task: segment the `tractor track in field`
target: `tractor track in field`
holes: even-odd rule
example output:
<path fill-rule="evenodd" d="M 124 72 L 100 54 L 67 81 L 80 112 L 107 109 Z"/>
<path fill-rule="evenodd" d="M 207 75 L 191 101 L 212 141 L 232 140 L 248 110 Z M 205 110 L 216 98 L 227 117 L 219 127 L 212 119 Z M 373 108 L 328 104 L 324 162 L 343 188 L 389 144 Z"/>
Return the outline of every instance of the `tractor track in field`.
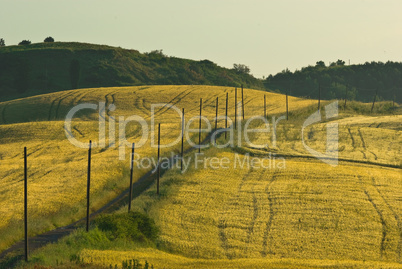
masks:
<path fill-rule="evenodd" d="M 360 128 L 358 129 L 358 133 L 360 137 L 362 143 L 363 149 L 367 150 L 366 149 L 366 145 L 362 134 Z"/>
<path fill-rule="evenodd" d="M 225 256 L 229 259 L 233 259 L 234 257 L 229 252 L 229 248 L 233 248 L 228 242 L 225 230 L 227 228 L 227 224 L 225 220 L 226 219 L 224 216 L 227 210 L 224 211 L 220 213 L 221 216 L 219 220 L 218 228 L 219 232 L 219 237 L 221 241 L 221 246 L 224 252 Z M 224 208 L 226 208 L 230 207 L 239 200 L 240 194 L 247 178 L 251 173 L 253 169 L 249 169 L 245 175 L 242 178 L 237 190 L 237 193 L 232 196 L 227 203 Z"/>
<path fill-rule="evenodd" d="M 262 170 L 256 182 L 255 180 L 251 187 L 252 199 L 252 215 L 248 229 L 246 243 L 249 244 L 251 240 L 251 238 L 254 232 L 255 224 L 259 214 L 258 207 L 258 200 L 256 196 L 255 190 L 255 186 L 258 185 L 259 181 L 262 177 L 265 171 L 263 170 Z"/>
<path fill-rule="evenodd" d="M 57 98 L 53 99 L 53 100 L 50 105 L 48 115 L 48 121 L 52 120 L 51 119 L 52 109 L 55 102 L 58 98 Z"/>
<path fill-rule="evenodd" d="M 367 156 L 363 150 L 360 150 L 360 151 L 362 154 L 364 159 L 368 159 Z"/>
<path fill-rule="evenodd" d="M 367 190 L 364 190 L 365 195 L 366 195 L 368 200 L 374 208 L 378 215 L 380 219 L 382 227 L 382 234 L 380 248 L 380 257 L 383 258 L 385 249 L 385 243 L 387 235 L 387 226 L 383 215 L 381 211 L 378 207 L 378 206 L 373 200 L 371 196 Z"/>
<path fill-rule="evenodd" d="M 202 105 L 203 113 L 208 105 L 209 104 L 215 104 L 216 100 L 216 96 L 208 98 L 205 99 L 205 97 L 202 102 Z M 199 100 L 197 100 L 196 104 L 191 108 L 189 108 L 185 111 L 187 115 L 192 113 L 193 111 L 198 117 L 199 113 L 199 108 L 200 108 L 199 104 Z"/>
<path fill-rule="evenodd" d="M 41 150 L 43 150 L 43 146 L 42 148 L 39 144 L 39 146 L 34 147 L 29 150 L 29 152 L 27 152 L 27 157 L 29 157 L 33 154 Z"/>
<path fill-rule="evenodd" d="M 54 119 L 58 118 L 57 117 L 58 107 L 59 107 L 62 100 L 66 97 L 72 94 L 72 93 L 68 92 L 70 93 L 65 93 L 60 96 L 59 96 L 54 99 L 53 100 L 50 105 L 48 115 L 48 121 L 51 121 L 52 119 L 52 111 L 55 104 L 58 100 L 58 105 L 56 106 L 55 111 Z"/>
<path fill-rule="evenodd" d="M 101 116 L 105 121 L 107 116 L 108 117 L 110 118 L 110 114 L 109 116 L 110 110 L 108 109 L 109 101 L 108 96 L 111 94 L 109 93 L 104 96 L 105 100 L 104 111 L 105 111 L 104 115 L 101 115 Z"/>
<path fill-rule="evenodd" d="M 268 249 L 268 237 L 270 233 L 271 228 L 273 219 L 275 214 L 273 208 L 274 201 L 273 200 L 272 193 L 270 190 L 272 184 L 276 181 L 276 177 L 277 177 L 275 171 L 270 180 L 267 184 L 265 188 L 265 192 L 267 195 L 267 197 L 269 205 L 269 217 L 266 223 L 266 225 L 263 236 L 262 250 L 261 253 L 262 257 L 266 257 L 268 253 L 271 253 L 272 251 Z"/>
<path fill-rule="evenodd" d="M 157 116 L 168 110 L 170 107 L 174 106 L 184 98 L 190 94 L 194 91 L 193 89 L 189 89 L 181 92 L 174 97 L 169 101 L 165 104 L 169 104 L 167 105 L 165 105 L 158 110 L 154 115 L 155 116 Z"/>
<path fill-rule="evenodd" d="M 359 151 L 363 154 L 363 157 L 364 159 L 368 159 L 368 157 L 366 153 L 364 152 L 367 150 L 364 138 L 363 139 L 363 134 L 361 132 L 360 128 L 358 128 L 358 134 L 361 141 L 361 142 L 363 149 Z M 374 155 L 376 158 L 375 154 Z"/>
<path fill-rule="evenodd" d="M 105 107 L 106 113 L 105 113 L 108 118 L 112 117 L 114 117 L 110 115 L 111 110 L 107 108 L 109 107 L 108 106 L 114 105 L 115 107 L 115 94 L 118 92 L 116 91 L 112 92 L 107 93 L 104 97 L 105 99 Z M 109 96 L 112 98 L 110 105 L 109 103 Z M 101 112 L 99 112 L 102 118 L 104 118 L 105 120 L 107 119 L 102 116 L 104 115 L 101 115 Z"/>
<path fill-rule="evenodd" d="M 55 117 L 53 118 L 57 119 L 59 115 L 60 105 L 61 107 L 61 102 L 65 100 L 68 97 L 70 97 L 74 95 L 74 92 L 70 92 L 66 94 L 61 97 L 60 98 L 57 104 L 55 112 Z M 70 102 L 71 103 L 71 107 L 75 104 Z"/>
<path fill-rule="evenodd" d="M 39 234 L 28 239 L 30 252 L 38 249 L 50 243 L 53 243 L 70 234 L 78 228 L 83 226 L 86 220 L 86 216 L 76 221 L 63 227 L 59 227 L 50 231 Z M 25 242 L 23 240 L 16 243 L 7 249 L 0 253 L 0 268 L 11 268 L 15 266 L 17 262 L 24 258 L 24 246 Z M 97 210 L 90 214 L 90 220 L 102 213 L 110 213 L 124 205 L 127 204 L 127 200 L 129 195 L 129 186 L 113 199 Z M 136 182 L 133 183 L 133 199 L 137 197 L 150 188 L 156 180 L 156 172 L 153 167 L 152 169 L 139 178 Z M 211 138 L 213 132 L 210 132 L 201 143 L 204 143 Z M 186 154 L 197 149 L 190 147 L 183 152 Z M 176 158 L 169 158 L 169 162 L 175 162 Z M 161 176 L 167 171 L 161 169 Z M 6 259 L 10 257 L 10 260 Z"/>
<path fill-rule="evenodd" d="M 135 108 L 136 108 L 140 111 L 144 113 L 144 119 L 146 119 L 150 117 L 150 109 L 147 109 L 145 105 L 146 101 L 145 98 L 140 97 L 140 95 L 136 92 L 138 91 L 134 91 L 133 94 L 137 97 L 134 100 L 133 104 Z"/>
<path fill-rule="evenodd" d="M 355 140 L 350 128 L 348 128 L 348 131 L 352 141 L 352 146 L 354 151 L 356 149 Z"/>
<path fill-rule="evenodd" d="M 255 190 L 255 186 L 260 186 L 264 183 L 263 179 L 266 174 L 267 170 L 262 170 L 258 177 L 258 178 L 252 186 L 251 190 L 252 194 L 253 216 L 252 214 L 252 217 L 251 222 L 249 226 L 247 238 L 246 243 L 248 243 L 249 244 L 254 233 L 256 221 L 260 214 L 258 205 L 261 200 L 257 199 L 256 193 Z M 260 206 L 264 208 L 264 204 Z M 261 190 L 260 192 L 257 193 L 261 193 Z"/>
<path fill-rule="evenodd" d="M 79 133 L 81 137 L 84 137 L 84 134 L 75 126 L 73 126 L 73 129 Z"/>
<path fill-rule="evenodd" d="M 378 157 L 374 152 L 370 151 L 368 152 L 371 153 L 374 157 L 375 160 L 378 160 Z"/>
<path fill-rule="evenodd" d="M 321 159 L 332 160 L 337 160 L 340 162 L 352 163 L 368 165 L 382 167 L 390 168 L 401 169 L 399 165 L 395 164 L 379 163 L 368 161 L 350 159 L 342 158 L 336 158 L 326 157 L 328 158 L 323 158 Z M 299 159 L 303 159 L 318 160 L 313 156 L 306 155 L 302 155 L 283 153 L 275 153 L 273 154 L 277 157 L 290 158 Z M 268 156 L 268 154 L 273 152 L 261 152 L 261 151 L 257 153 L 252 151 L 248 153 L 255 155 L 256 156 Z"/>
<path fill-rule="evenodd" d="M 398 257 L 398 261 L 401 261 L 402 243 L 402 221 L 400 216 L 396 213 L 394 209 L 385 198 L 383 194 L 379 189 L 375 181 L 374 177 L 372 177 L 372 184 L 371 184 L 376 190 L 380 196 L 384 203 L 390 211 L 395 219 L 397 224 L 399 236 L 398 241 L 396 252 L 396 253 Z"/>
<path fill-rule="evenodd" d="M 219 236 L 221 243 L 221 248 L 223 249 L 226 256 L 227 257 L 229 257 L 229 255 L 227 252 L 227 251 L 229 247 L 228 241 L 225 232 L 225 230 L 227 227 L 225 220 L 222 217 L 219 221 L 218 226 L 219 232 Z"/>
<path fill-rule="evenodd" d="M 246 242 L 247 243 L 249 244 L 251 240 L 251 236 L 253 235 L 254 231 L 255 224 L 256 220 L 258 217 L 258 201 L 254 191 L 254 186 L 257 184 L 254 184 L 251 189 L 252 195 L 252 203 L 253 213 L 250 224 L 248 228 L 248 230 Z"/>

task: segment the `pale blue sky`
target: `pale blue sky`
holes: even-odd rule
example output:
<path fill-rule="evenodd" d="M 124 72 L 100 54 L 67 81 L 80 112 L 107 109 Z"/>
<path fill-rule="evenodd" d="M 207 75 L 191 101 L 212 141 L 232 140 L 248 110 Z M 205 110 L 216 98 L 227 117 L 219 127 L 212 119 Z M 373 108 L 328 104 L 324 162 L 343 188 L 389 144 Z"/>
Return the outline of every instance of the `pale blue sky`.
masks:
<path fill-rule="evenodd" d="M 50 35 L 58 41 L 75 41 L 110 45 L 134 49 L 145 52 L 161 48 L 166 55 L 197 60 L 208 59 L 222 66 L 231 68 L 235 62 L 248 65 L 255 76 L 260 77 L 279 72 L 286 68 L 294 70 L 321 60 L 328 62 L 340 59 L 353 64 L 368 61 L 402 61 L 402 0 L 284 0 L 280 1 L 256 0 L 146 0 L 117 0 L 113 1 L 95 0 L 0 0 L 0 37 L 4 38 L 7 45 L 13 45 L 24 39 L 28 39 L 35 43 Z"/>

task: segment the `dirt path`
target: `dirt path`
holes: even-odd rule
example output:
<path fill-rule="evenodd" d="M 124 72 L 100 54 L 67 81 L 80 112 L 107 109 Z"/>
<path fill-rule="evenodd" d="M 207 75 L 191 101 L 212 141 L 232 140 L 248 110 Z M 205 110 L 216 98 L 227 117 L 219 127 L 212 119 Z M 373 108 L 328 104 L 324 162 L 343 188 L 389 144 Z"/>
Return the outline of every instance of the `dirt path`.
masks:
<path fill-rule="evenodd" d="M 78 228 L 83 227 L 86 222 L 86 217 L 85 217 L 77 221 L 66 226 L 60 227 L 55 229 L 30 238 L 28 240 L 29 248 L 29 252 L 39 249 L 49 243 L 53 243 L 70 234 Z M 25 241 L 23 240 L 16 243 L 4 251 L 0 255 L 0 268 L 13 268 L 18 261 L 24 258 Z M 129 187 L 119 195 L 102 207 L 91 214 L 89 219 L 92 219 L 102 213 L 110 213 L 127 203 L 128 201 Z M 156 179 L 156 172 L 151 170 L 137 180 L 133 185 L 133 199 L 137 197 L 151 186 Z M 177 161 L 179 161 L 178 155 L 170 158 L 171 165 L 168 167 L 173 167 Z M 212 132 L 201 142 L 203 144 L 210 139 L 213 133 Z M 189 148 L 183 152 L 186 154 L 196 149 L 194 148 Z M 167 170 L 160 169 L 161 177 Z M 7 261 L 3 259 L 7 256 L 11 256 Z M 219 136 L 224 132 L 220 132 L 218 136 Z M 219 127 L 217 131 L 220 131 Z"/>

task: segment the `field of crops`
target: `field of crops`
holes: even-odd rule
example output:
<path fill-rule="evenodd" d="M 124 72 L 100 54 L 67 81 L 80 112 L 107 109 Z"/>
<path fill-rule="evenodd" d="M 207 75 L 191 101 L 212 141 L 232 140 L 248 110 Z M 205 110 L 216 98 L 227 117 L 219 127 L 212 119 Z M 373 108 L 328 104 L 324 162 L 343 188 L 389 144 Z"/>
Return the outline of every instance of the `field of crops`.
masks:
<path fill-rule="evenodd" d="M 125 140 L 119 138 L 119 123 L 131 116 L 138 115 L 150 124 L 151 104 L 164 103 L 174 104 L 179 109 L 185 108 L 186 120 L 199 114 L 199 99 L 203 97 L 203 115 L 212 121 L 215 116 L 215 97 L 219 97 L 219 115 L 224 115 L 226 93 L 229 93 L 229 115 L 234 119 L 235 88 L 205 86 L 151 86 L 141 87 L 85 89 L 53 93 L 0 103 L 0 216 L 0 251 L 23 236 L 23 146 L 28 148 L 29 207 L 30 223 L 29 227 L 31 235 L 60 225 L 67 224 L 84 216 L 85 212 L 87 149 L 74 147 L 66 138 L 64 120 L 69 110 L 76 105 L 86 103 L 98 104 L 103 101 L 106 107 L 104 112 L 93 109 L 85 109 L 76 114 L 72 123 L 72 133 L 81 143 L 87 143 L 91 139 L 95 142 L 99 140 L 99 119 L 107 124 L 104 130 L 105 146 L 93 148 L 92 167 L 92 211 L 98 208 L 128 186 L 129 148 L 125 148 L 124 160 L 119 160 L 119 147 Z M 181 134 L 180 115 L 168 106 L 155 108 L 155 124 L 161 123 L 161 144 L 167 144 L 177 139 Z M 247 110 L 246 117 L 263 113 L 263 92 L 245 89 L 244 96 Z M 266 92 L 269 113 L 281 113 L 285 111 L 285 96 Z M 141 124 L 134 122 L 126 124 L 126 141 L 131 142 L 138 142 L 144 133 L 140 130 Z M 141 156 L 156 156 L 156 148 L 151 148 L 151 133 L 148 133 L 148 138 L 143 146 L 135 151 Z M 302 108 L 313 102 L 296 98 L 289 98 L 293 103 L 293 109 Z M 181 143 L 177 143 L 161 153 L 178 152 Z M 149 169 L 135 172 L 133 179 L 137 179 Z M 189 127 L 197 129 L 199 121 L 194 121 Z M 192 134 L 191 139 L 197 144 L 198 134 Z M 220 119 L 218 127 L 224 127 L 224 121 Z M 238 101 L 242 94 L 238 89 Z M 155 142 L 158 134 L 154 133 Z"/>
<path fill-rule="evenodd" d="M 318 161 L 290 158 L 286 160 L 286 168 L 258 169 L 237 168 L 221 169 L 194 169 L 189 173 L 183 175 L 173 171 L 164 177 L 162 183 L 164 196 L 162 200 L 154 201 L 155 197 L 149 192 L 135 200 L 135 207 L 146 212 L 155 218 L 162 229 L 161 239 L 164 247 L 168 252 L 183 255 L 190 258 L 216 259 L 263 258 L 298 258 L 342 260 L 401 261 L 402 233 L 402 196 L 400 191 L 402 187 L 400 169 L 379 167 L 341 162 L 338 167 L 332 167 Z M 231 152 L 211 152 L 211 156 L 230 159 L 232 163 L 236 163 L 236 155 Z"/>
<path fill-rule="evenodd" d="M 398 166 L 401 166 L 402 146 L 402 134 L 401 130 L 402 115 L 394 115 L 390 116 L 370 116 L 348 117 L 330 122 L 338 124 L 338 155 L 340 159 L 359 161 Z M 319 152 L 325 152 L 327 143 L 327 122 L 315 124 L 305 128 L 303 137 L 305 144 L 303 146 L 302 133 L 302 127 L 300 123 L 280 124 L 277 131 L 277 148 L 279 152 L 295 155 L 311 155 L 306 149 L 305 145 Z M 261 143 L 264 136 L 259 135 L 256 140 L 256 143 Z"/>
<path fill-rule="evenodd" d="M 85 250 L 80 253 L 85 262 L 91 263 L 103 266 L 106 264 L 111 265 L 113 269 L 117 265 L 119 268 L 123 261 L 128 261 L 134 259 L 139 261 L 141 265 L 145 265 L 145 261 L 157 268 L 241 268 L 248 269 L 252 268 L 257 269 L 263 268 L 292 269 L 327 268 L 339 269 L 344 268 L 354 268 L 358 269 L 371 268 L 377 268 L 388 269 L 401 268 L 400 264 L 394 263 L 347 260 L 319 260 L 309 259 L 273 258 L 268 259 L 264 258 L 232 259 L 234 260 L 222 259 L 194 259 L 171 254 L 153 249 L 140 249 L 135 251 L 119 251 Z"/>
<path fill-rule="evenodd" d="M 264 114 L 264 93 L 266 96 L 270 133 L 249 133 L 252 144 L 236 131 L 227 133 L 236 142 L 233 149 L 203 149 L 205 160 L 197 169 L 193 161 L 188 171 L 182 174 L 176 167 L 162 176 L 160 197 L 155 196 L 155 185 L 133 201 L 133 208 L 151 215 L 161 229 L 159 250 L 150 249 L 118 252 L 114 251 L 86 250 L 79 255 L 86 261 L 109 266 L 130 258 L 145 259 L 158 267 L 221 267 L 258 268 L 272 266 L 276 268 L 308 268 L 322 266 L 363 268 L 369 266 L 376 268 L 397 268 L 402 261 L 402 182 L 400 169 L 402 148 L 401 115 L 359 115 L 350 111 L 340 112 L 340 116 L 329 121 L 338 124 L 340 161 L 338 166 L 332 167 L 312 157 L 306 149 L 306 145 L 320 152 L 326 152 L 327 128 L 328 120 L 308 126 L 302 134 L 304 120 L 316 109 L 316 101 L 289 97 L 290 120 L 274 121 L 286 111 L 284 95 L 244 89 L 244 119 Z M 69 110 L 76 105 L 86 103 L 105 103 L 105 110 L 86 109 L 77 113 L 72 124 L 72 133 L 80 142 L 87 143 L 91 138 L 96 144 L 101 136 L 105 138 L 105 147 L 94 147 L 92 157 L 91 210 L 95 211 L 128 187 L 129 149 L 125 144 L 138 143 L 143 135 L 147 135 L 146 143 L 135 151 L 142 157 L 156 157 L 157 149 L 151 146 L 152 132 L 145 133 L 138 122 L 124 123 L 131 115 L 141 116 L 150 127 L 152 104 L 167 103 L 185 111 L 186 121 L 199 114 L 199 101 L 203 98 L 203 115 L 214 125 L 216 97 L 219 97 L 218 115 L 224 115 L 226 92 L 229 96 L 228 116 L 234 121 L 235 109 L 235 88 L 207 86 L 149 86 L 141 87 L 83 89 L 49 94 L 0 103 L 0 215 L 0 251 L 23 236 L 23 147 L 28 146 L 28 159 L 30 234 L 39 233 L 81 218 L 85 215 L 87 149 L 74 147 L 66 138 L 64 120 Z M 168 105 L 155 108 L 155 123 L 161 123 L 161 144 L 167 144 L 176 140 L 181 134 L 181 116 Z M 255 161 L 265 159 L 266 168 L 242 165 L 245 159 L 256 157 Z M 180 152 L 180 142 L 162 150 L 162 156 Z M 135 169 L 134 180 L 153 168 L 153 164 L 146 169 Z M 217 167 L 213 160 L 228 160 L 228 167 Z M 263 128 L 262 120 L 254 120 L 249 127 Z M 199 135 L 195 132 L 189 138 L 197 145 Z M 197 118 L 187 128 L 198 129 Z M 125 137 L 118 131 L 121 124 L 125 125 Z M 217 144 L 224 145 L 226 141 L 222 134 Z M 218 128 L 223 128 L 225 123 L 222 118 L 218 123 Z M 194 151 L 187 154 L 186 158 L 195 158 Z M 238 119 L 242 116 L 241 106 L 238 106 Z M 238 127 L 244 129 L 246 124 L 244 120 Z M 104 130 L 99 121 L 107 124 Z M 237 99 L 241 101 L 241 90 Z"/>

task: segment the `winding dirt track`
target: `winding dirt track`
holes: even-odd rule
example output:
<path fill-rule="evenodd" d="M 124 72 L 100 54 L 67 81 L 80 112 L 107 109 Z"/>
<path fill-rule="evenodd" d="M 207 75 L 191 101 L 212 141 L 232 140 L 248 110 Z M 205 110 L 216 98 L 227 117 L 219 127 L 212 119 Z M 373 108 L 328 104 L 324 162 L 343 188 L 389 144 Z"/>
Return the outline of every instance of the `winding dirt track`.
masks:
<path fill-rule="evenodd" d="M 63 237 L 69 235 L 79 227 L 83 227 L 86 222 L 86 217 L 85 217 L 77 221 L 66 226 L 60 227 L 50 231 L 38 235 L 28 239 L 29 247 L 30 252 L 40 248 L 47 244 L 56 242 Z M 23 240 L 16 243 L 4 251 L 0 255 L 0 268 L 13 268 L 18 261 L 23 259 L 25 254 L 24 255 L 25 242 Z M 129 187 L 119 195 L 102 207 L 91 214 L 89 219 L 92 219 L 96 216 L 102 213 L 107 213 L 117 209 L 128 202 Z M 156 179 L 156 172 L 151 169 L 137 181 L 133 185 L 133 199 L 139 196 L 143 192 L 149 188 Z M 171 167 L 179 160 L 177 155 L 170 158 L 169 161 L 172 165 L 168 165 Z M 2 261 L 9 254 L 13 254 L 12 261 Z M 203 144 L 211 138 L 213 131 L 200 143 Z M 186 154 L 197 148 L 189 148 L 183 152 Z M 162 169 L 160 170 L 161 176 L 167 171 Z M 224 132 L 220 132 L 217 137 L 218 137 Z M 222 130 L 218 128 L 216 131 Z M 7 262 L 6 266 L 3 262 Z"/>
<path fill-rule="evenodd" d="M 85 226 L 86 217 L 66 226 L 57 228 L 34 237 L 29 238 L 29 250 L 33 251 L 42 247 L 49 243 L 52 243 L 57 241 L 63 237 L 68 235 L 78 228 Z M 0 268 L 12 268 L 16 263 L 24 257 L 24 240 L 18 242 L 0 254 Z M 111 212 L 127 203 L 128 201 L 129 187 L 119 195 L 102 207 L 91 214 L 90 217 L 92 219 L 99 214 Z M 156 178 L 156 173 L 151 170 L 144 175 L 137 181 L 133 185 L 133 198 L 138 197 L 142 192 L 146 190 L 152 185 Z M 358 163 L 377 166 L 399 168 L 398 166 L 393 165 L 345 159 L 339 159 L 339 161 Z M 224 219 L 219 225 L 221 231 L 220 236 L 222 241 L 222 245 L 227 245 L 224 231 L 225 227 Z M 277 156 L 292 158 L 314 159 L 314 157 L 285 154 L 277 154 Z M 3 266 L 5 261 L 1 261 L 9 254 L 12 254 L 13 258 L 7 262 L 6 267 Z M 172 163 L 171 167 L 179 160 L 176 155 L 168 160 Z M 267 224 L 267 228 L 269 231 L 270 222 L 273 216 L 272 205 L 270 205 L 271 216 Z M 213 131 L 202 141 L 202 145 L 211 138 Z M 185 152 L 186 154 L 196 149 L 194 148 L 188 148 Z M 269 183 L 266 189 L 268 196 L 269 194 Z M 266 254 L 267 250 L 265 245 L 263 253 Z M 167 171 L 161 170 L 161 175 Z M 219 132 L 219 136 L 223 134 L 223 132 Z M 275 179 L 274 177 L 270 183 L 272 183 Z M 261 156 L 265 153 L 261 152 Z M 269 203 L 273 203 L 271 199 Z M 219 127 L 217 131 L 221 130 Z"/>

